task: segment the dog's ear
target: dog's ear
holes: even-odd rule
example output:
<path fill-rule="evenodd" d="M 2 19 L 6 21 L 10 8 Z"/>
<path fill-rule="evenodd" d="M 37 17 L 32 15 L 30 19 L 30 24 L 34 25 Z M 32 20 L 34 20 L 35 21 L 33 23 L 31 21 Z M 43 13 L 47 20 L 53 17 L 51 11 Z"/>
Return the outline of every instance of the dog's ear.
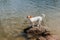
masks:
<path fill-rule="evenodd" d="M 32 16 L 29 17 L 32 18 Z"/>
<path fill-rule="evenodd" d="M 32 16 L 27 16 L 27 18 L 32 18 Z"/>

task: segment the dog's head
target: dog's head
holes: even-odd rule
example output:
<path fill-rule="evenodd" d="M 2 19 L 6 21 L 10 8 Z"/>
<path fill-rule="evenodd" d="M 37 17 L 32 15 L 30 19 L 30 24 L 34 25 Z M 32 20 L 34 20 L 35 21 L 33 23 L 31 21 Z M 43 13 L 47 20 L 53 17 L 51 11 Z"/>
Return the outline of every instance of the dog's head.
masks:
<path fill-rule="evenodd" d="M 27 16 L 27 18 L 32 18 L 32 16 Z"/>

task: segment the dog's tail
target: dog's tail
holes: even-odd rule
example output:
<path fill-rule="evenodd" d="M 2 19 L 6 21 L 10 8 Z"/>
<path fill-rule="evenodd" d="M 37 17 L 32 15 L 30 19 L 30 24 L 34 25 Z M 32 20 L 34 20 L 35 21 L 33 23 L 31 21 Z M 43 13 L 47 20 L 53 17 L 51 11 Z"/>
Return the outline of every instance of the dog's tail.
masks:
<path fill-rule="evenodd" d="M 45 14 L 41 14 L 41 15 L 44 19 L 46 16 Z"/>

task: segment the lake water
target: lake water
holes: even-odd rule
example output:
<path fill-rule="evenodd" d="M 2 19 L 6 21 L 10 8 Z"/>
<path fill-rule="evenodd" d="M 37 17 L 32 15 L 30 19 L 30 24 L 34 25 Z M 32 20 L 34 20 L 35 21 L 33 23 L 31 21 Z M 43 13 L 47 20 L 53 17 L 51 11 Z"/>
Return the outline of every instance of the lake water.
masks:
<path fill-rule="evenodd" d="M 45 13 L 46 15 L 55 16 L 53 17 L 58 17 L 59 19 L 60 13 L 59 15 L 60 11 L 60 0 L 0 0 L 0 18 L 5 18 L 15 16 L 13 17 L 20 16 L 33 15 L 40 15 L 41 13 Z"/>
<path fill-rule="evenodd" d="M 45 16 L 48 16 L 50 20 L 49 19 L 49 24 L 51 25 L 48 25 L 52 27 L 53 25 L 53 29 L 59 29 L 60 29 L 59 25 L 60 27 L 60 0 L 0 0 L 0 19 L 13 17 L 17 17 L 21 16 L 24 17 L 28 15 L 32 15 L 35 16 L 39 15 L 43 13 L 47 15 Z M 57 31 L 59 34 L 59 30 Z"/>

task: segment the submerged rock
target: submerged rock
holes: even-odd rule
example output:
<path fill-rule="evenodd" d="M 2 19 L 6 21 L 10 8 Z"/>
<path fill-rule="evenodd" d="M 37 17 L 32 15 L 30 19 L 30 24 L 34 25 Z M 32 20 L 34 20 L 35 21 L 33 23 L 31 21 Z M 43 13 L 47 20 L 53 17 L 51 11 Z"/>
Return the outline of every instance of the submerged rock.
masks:
<path fill-rule="evenodd" d="M 45 29 L 42 25 L 42 27 L 37 27 L 31 28 L 33 27 L 29 27 L 25 29 L 24 28 L 24 33 L 26 33 L 28 40 L 59 40 L 58 37 L 52 35 L 49 30 Z"/>

